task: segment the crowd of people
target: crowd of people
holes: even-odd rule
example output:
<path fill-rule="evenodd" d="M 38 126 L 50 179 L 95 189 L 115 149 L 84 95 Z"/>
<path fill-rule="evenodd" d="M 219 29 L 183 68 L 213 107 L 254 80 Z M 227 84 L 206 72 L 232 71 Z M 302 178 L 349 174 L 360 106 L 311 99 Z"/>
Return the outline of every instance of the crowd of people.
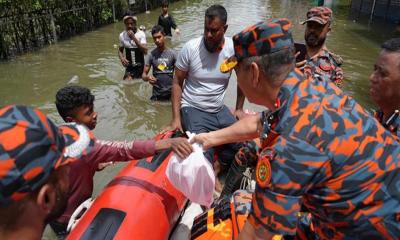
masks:
<path fill-rule="evenodd" d="M 168 12 L 168 3 L 164 1 L 158 23 L 150 31 L 157 48 L 148 52 L 145 33 L 136 26 L 137 18 L 130 13 L 123 18 L 126 30 L 120 34 L 119 58 L 126 69 L 124 79 L 141 78 L 153 85 L 152 101 L 172 101 L 172 119 L 165 131 L 188 131 L 198 134 L 189 142 L 185 137 L 159 140 L 111 141 L 95 139 L 91 131 L 96 127 L 97 117 L 94 107 L 94 98 L 89 89 L 79 86 L 66 86 L 56 93 L 55 107 L 66 124 L 58 127 L 39 110 L 24 106 L 6 106 L 0 110 L 0 239 L 40 239 L 45 226 L 49 224 L 60 238 L 67 235 L 67 224 L 75 208 L 93 194 L 93 174 L 116 161 L 128 161 L 153 155 L 164 149 L 171 149 L 183 159 L 193 151 L 191 143 L 202 143 L 207 159 L 214 164 L 216 172 L 225 171 L 229 173 L 235 161 L 253 162 L 255 166 L 256 186 L 253 196 L 251 213 L 238 239 L 273 239 L 276 235 L 293 236 L 299 239 L 400 239 L 400 38 L 387 40 L 383 45 L 370 77 L 372 98 L 379 108 L 374 115 L 368 112 L 352 98 L 341 90 L 344 78 L 341 57 L 329 51 L 325 42 L 332 23 L 332 10 L 326 7 L 314 7 L 307 12 L 305 22 L 305 45 L 295 44 L 292 37 L 292 22 L 287 19 L 267 19 L 246 28 L 231 38 L 226 36 L 228 13 L 222 5 L 212 5 L 204 13 L 204 35 L 187 42 L 177 54 L 165 45 L 165 38 L 171 35 L 171 27 L 178 35 L 179 31 L 173 18 Z M 223 100 L 233 70 L 237 76 L 237 102 L 233 112 L 224 105 Z M 244 114 L 243 107 L 245 98 L 252 103 L 266 107 L 266 111 L 252 115 Z M 242 160 L 237 156 L 246 149 L 254 153 Z M 259 137 L 262 146 L 245 143 Z"/>

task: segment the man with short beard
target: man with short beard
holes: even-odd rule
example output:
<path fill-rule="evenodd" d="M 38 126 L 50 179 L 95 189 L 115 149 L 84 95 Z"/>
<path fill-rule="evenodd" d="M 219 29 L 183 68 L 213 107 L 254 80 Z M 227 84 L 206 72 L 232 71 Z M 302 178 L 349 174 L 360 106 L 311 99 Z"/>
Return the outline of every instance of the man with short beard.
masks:
<path fill-rule="evenodd" d="M 232 39 L 224 36 L 228 27 L 227 22 L 227 13 L 225 8 L 220 5 L 212 5 L 206 10 L 204 20 L 204 35 L 191 40 L 184 45 L 179 54 L 175 66 L 175 73 L 172 85 L 172 102 L 173 118 L 167 131 L 176 129 L 199 133 L 212 131 L 230 126 L 236 121 L 235 117 L 224 103 L 224 98 L 228 84 L 231 75 L 231 71 L 222 73 L 219 67 L 225 58 L 232 55 L 234 51 Z M 218 154 L 222 170 L 228 169 L 236 152 L 240 148 L 240 144 L 229 144 L 221 148 Z M 236 109 L 235 116 L 243 115 L 242 107 L 243 109 L 244 97 L 239 87 L 237 93 Z M 215 152 L 211 149 L 204 154 L 209 161 L 213 162 Z"/>
<path fill-rule="evenodd" d="M 23 106 L 8 106 L 0 109 L 0 239 L 41 239 L 46 224 L 61 215 L 67 205 L 69 182 L 70 163 L 87 154 L 92 148 L 94 144 L 94 138 L 90 131 L 82 125 L 74 124 L 65 125 L 59 128 L 39 110 Z"/>
<path fill-rule="evenodd" d="M 325 45 L 325 42 L 327 35 L 331 30 L 332 14 L 332 10 L 327 7 L 313 7 L 307 13 L 307 20 L 301 24 L 306 24 L 305 35 L 305 40 L 307 52 L 306 56 L 306 60 L 296 63 L 296 67 L 300 68 L 307 77 L 313 76 L 314 77 L 332 81 L 336 85 L 341 88 L 343 81 L 343 72 L 341 66 L 343 62 L 341 57 L 329 51 Z"/>

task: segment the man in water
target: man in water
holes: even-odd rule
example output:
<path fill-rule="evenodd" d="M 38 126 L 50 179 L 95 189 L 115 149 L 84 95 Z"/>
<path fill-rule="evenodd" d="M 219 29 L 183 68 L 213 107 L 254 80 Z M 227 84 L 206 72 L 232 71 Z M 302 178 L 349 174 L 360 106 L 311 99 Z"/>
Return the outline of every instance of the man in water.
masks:
<path fill-rule="evenodd" d="M 171 97 L 171 92 L 172 82 L 174 70 L 174 65 L 176 61 L 176 54 L 173 50 L 168 48 L 165 43 L 165 34 L 162 26 L 157 25 L 152 28 L 151 32 L 154 42 L 157 47 L 152 51 L 148 55 L 145 60 L 145 67 L 142 75 L 142 79 L 148 82 L 153 85 L 153 89 L 152 93 L 151 100 L 156 101 L 169 101 Z M 149 74 L 151 67 L 153 70 L 153 74 Z"/>
<path fill-rule="evenodd" d="M 141 30 L 137 28 L 137 17 L 132 15 L 129 12 L 124 16 L 123 21 L 125 25 L 125 30 L 119 34 L 119 57 L 122 64 L 126 69 L 123 79 L 126 80 L 130 80 L 141 77 L 143 71 L 144 65 L 144 55 L 147 54 L 146 38 L 145 33 Z M 123 54 L 125 50 L 125 55 Z"/>
<path fill-rule="evenodd" d="M 39 110 L 23 106 L 8 106 L 0 110 L 0 239 L 17 239 L 34 240 L 41 239 L 46 224 L 60 216 L 66 207 L 68 202 L 69 179 L 70 165 L 79 158 L 90 152 L 94 144 L 93 136 L 84 126 L 75 124 L 58 127 Z"/>
<path fill-rule="evenodd" d="M 170 148 L 181 157 L 185 157 L 191 153 L 192 149 L 186 138 L 172 138 L 155 141 L 151 140 L 121 141 L 112 141 L 96 140 L 91 153 L 75 162 L 71 165 L 71 169 L 69 176 L 71 182 L 68 194 L 68 206 L 60 217 L 49 224 L 59 237 L 65 236 L 67 233 L 66 229 L 70 218 L 76 208 L 87 199 L 91 197 L 93 189 L 93 178 L 100 163 L 128 161 L 151 156 L 162 150 Z M 94 110 L 94 98 L 89 89 L 78 86 L 68 86 L 59 90 L 56 95 L 56 106 L 59 113 L 65 122 L 73 122 L 83 124 L 92 130 L 96 127 L 97 121 L 97 114 Z"/>
<path fill-rule="evenodd" d="M 400 116 L 399 118 L 400 110 L 400 38 L 395 38 L 387 41 L 382 45 L 382 49 L 374 66 L 374 70 L 370 77 L 371 86 L 370 91 L 371 96 L 375 103 L 378 105 L 379 109 L 375 114 L 376 117 L 381 124 L 395 135 L 400 138 Z"/>
<path fill-rule="evenodd" d="M 169 130 L 182 129 L 195 133 L 207 132 L 223 128 L 231 125 L 236 121 L 235 117 L 224 103 L 223 101 L 231 74 L 231 70 L 225 73 L 220 73 L 219 66 L 227 56 L 231 56 L 234 52 L 232 38 L 223 37 L 228 27 L 227 22 L 227 13 L 225 8 L 220 5 L 212 5 L 205 11 L 204 26 L 204 32 L 203 36 L 190 40 L 184 45 L 179 54 L 175 67 L 175 73 L 172 86 L 172 102 L 173 118 L 170 125 Z M 230 144 L 222 147 L 219 153 L 219 162 L 222 168 L 228 168 L 234 158 L 235 154 L 240 147 L 240 144 Z M 244 97 L 239 87 L 236 105 L 237 114 L 241 114 L 244 101 Z M 214 158 L 214 149 L 209 149 L 205 154 L 208 160 L 213 162 Z"/>
<path fill-rule="evenodd" d="M 233 37 L 235 54 L 224 63 L 225 68 L 235 68 L 239 85 L 250 102 L 264 106 L 270 109 L 259 115 L 246 117 L 228 128 L 195 136 L 193 142 L 201 143 L 206 149 L 217 145 L 260 137 L 262 149 L 259 153 L 255 172 L 256 180 L 256 187 L 252 202 L 252 210 L 238 239 L 275 239 L 275 235 L 290 235 L 300 239 L 400 239 L 400 186 L 396 183 L 400 182 L 400 146 L 396 138 L 382 126 L 352 98 L 347 96 L 331 82 L 318 78 L 306 77 L 294 67 L 294 46 L 291 34 L 291 22 L 286 19 L 270 19 L 247 28 Z M 304 219 L 298 217 L 301 206 L 305 206 L 310 214 L 313 232 L 306 235 L 298 221 Z"/>
<path fill-rule="evenodd" d="M 163 27 L 166 36 L 167 36 L 171 37 L 172 35 L 171 28 L 174 29 L 176 34 L 180 34 L 180 30 L 178 29 L 174 19 L 172 15 L 169 13 L 168 8 L 169 6 L 168 1 L 164 0 L 163 0 L 161 5 L 162 9 L 162 12 L 158 19 L 158 21 L 157 25 L 159 25 Z"/>
<path fill-rule="evenodd" d="M 326 46 L 325 43 L 327 35 L 331 30 L 332 18 L 332 10 L 327 7 L 313 7 L 307 13 L 307 20 L 302 23 L 307 25 L 306 26 L 304 38 L 305 38 L 306 48 L 306 59 L 300 62 L 296 63 L 296 66 L 300 68 L 306 76 L 319 76 L 326 80 L 331 81 L 339 87 L 342 87 L 343 81 L 343 72 L 341 66 L 343 62 L 341 57 L 329 51 Z"/>

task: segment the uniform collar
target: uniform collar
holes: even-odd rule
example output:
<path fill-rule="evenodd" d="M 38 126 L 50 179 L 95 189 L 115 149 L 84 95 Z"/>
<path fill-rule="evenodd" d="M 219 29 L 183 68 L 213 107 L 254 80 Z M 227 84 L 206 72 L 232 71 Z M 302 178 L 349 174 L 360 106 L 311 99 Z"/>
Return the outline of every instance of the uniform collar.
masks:
<path fill-rule="evenodd" d="M 277 134 L 274 130 L 280 122 L 280 120 L 288 108 L 288 104 L 293 97 L 293 93 L 295 89 L 300 83 L 301 81 L 305 79 L 303 75 L 299 69 L 295 69 L 289 73 L 287 78 L 284 81 L 275 104 L 276 110 L 272 111 L 268 110 L 262 113 L 261 122 L 263 126 L 263 129 L 260 137 L 262 141 L 267 139 L 272 133 Z"/>

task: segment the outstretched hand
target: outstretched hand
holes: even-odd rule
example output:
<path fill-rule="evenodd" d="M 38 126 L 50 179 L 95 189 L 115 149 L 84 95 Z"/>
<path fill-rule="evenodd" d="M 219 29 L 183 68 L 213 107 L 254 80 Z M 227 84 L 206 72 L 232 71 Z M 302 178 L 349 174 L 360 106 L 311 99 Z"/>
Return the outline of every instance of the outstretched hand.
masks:
<path fill-rule="evenodd" d="M 170 140 L 169 138 L 172 151 L 178 155 L 181 159 L 183 159 L 187 157 L 193 152 L 193 148 L 192 146 L 186 138 L 180 137 L 178 138 L 171 138 Z"/>
<path fill-rule="evenodd" d="M 190 144 L 197 143 L 203 146 L 203 150 L 207 150 L 208 148 L 213 147 L 212 139 L 209 137 L 209 133 L 201 133 L 196 135 L 191 139 Z"/>

